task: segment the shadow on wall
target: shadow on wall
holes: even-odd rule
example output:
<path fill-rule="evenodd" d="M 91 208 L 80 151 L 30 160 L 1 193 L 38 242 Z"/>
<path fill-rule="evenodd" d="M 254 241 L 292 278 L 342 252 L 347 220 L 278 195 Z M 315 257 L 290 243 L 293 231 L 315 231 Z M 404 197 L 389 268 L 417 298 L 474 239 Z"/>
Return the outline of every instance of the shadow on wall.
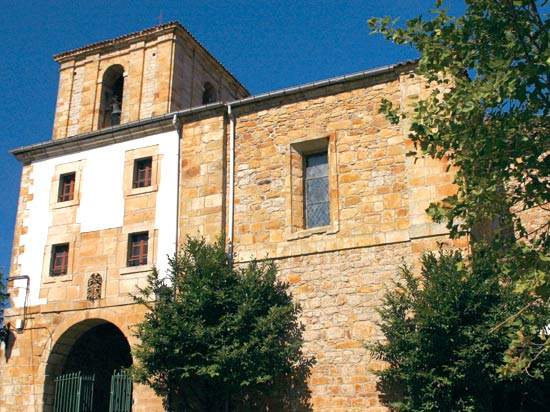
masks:
<path fill-rule="evenodd" d="M 15 343 L 17 339 L 16 335 L 12 332 L 10 327 L 10 323 L 7 323 L 4 327 L 0 329 L 0 345 L 3 341 L 4 345 L 4 353 L 5 363 L 7 363 L 11 357 L 12 351 L 14 347 Z"/>

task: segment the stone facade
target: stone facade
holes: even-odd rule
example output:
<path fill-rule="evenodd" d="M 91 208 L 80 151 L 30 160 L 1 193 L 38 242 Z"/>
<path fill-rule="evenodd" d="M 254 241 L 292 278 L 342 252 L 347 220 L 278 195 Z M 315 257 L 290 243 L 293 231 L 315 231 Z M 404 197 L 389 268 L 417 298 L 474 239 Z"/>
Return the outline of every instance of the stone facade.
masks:
<path fill-rule="evenodd" d="M 303 308 L 302 319 L 305 326 L 305 351 L 315 357 L 310 383 L 313 411 L 384 411 L 378 399 L 374 372 L 384 364 L 369 357 L 364 344 L 382 337 L 376 327 L 377 309 L 386 287 L 390 285 L 401 265 L 415 263 L 422 252 L 436 249 L 438 242 L 450 245 L 445 228 L 430 221 L 424 212 L 429 203 L 453 193 L 452 175 L 443 163 L 427 159 L 414 160 L 405 155 L 411 149 L 402 128 L 390 125 L 378 110 L 382 98 L 391 99 L 395 105 L 405 104 L 404 95 L 419 86 L 420 78 L 410 78 L 409 68 L 403 67 L 396 72 L 319 88 L 273 101 L 236 103 L 234 109 L 236 118 L 234 255 L 239 263 L 254 257 L 275 259 L 282 278 L 289 282 L 294 298 Z M 310 147 L 328 151 L 331 225 L 305 229 L 303 219 L 303 195 L 294 181 L 304 163 L 295 160 Z M 452 246 L 465 246 L 462 242 Z"/>
<path fill-rule="evenodd" d="M 144 317 L 144 308 L 135 305 L 129 294 L 144 283 L 152 264 L 166 268 L 165 254 L 173 253 L 187 235 L 212 239 L 225 232 L 236 265 L 267 257 L 276 260 L 281 278 L 290 284 L 293 296 L 302 308 L 305 353 L 315 359 L 308 384 L 313 411 L 382 411 L 373 372 L 385 366 L 370 357 L 363 344 L 381 337 L 376 325 L 376 311 L 385 290 L 403 263 L 414 263 L 423 251 L 436 249 L 438 242 L 463 248 L 465 242 L 451 243 L 443 226 L 432 223 L 424 212 L 428 204 L 453 192 L 452 177 L 442 162 L 407 157 L 406 125 L 392 126 L 378 111 L 382 97 L 405 106 L 410 96 L 422 91 L 422 79 L 412 75 L 414 64 L 397 65 L 252 98 L 179 24 L 169 24 L 56 56 L 62 68 L 53 141 L 13 151 L 24 165 L 10 276 L 19 278 L 9 283 L 13 304 L 5 319 L 13 325 L 22 318 L 25 326 L 13 337 L 0 372 L 0 412 L 52 411 L 54 377 L 62 373 L 81 337 L 100 325 L 113 325 L 131 346 L 137 343 L 130 329 Z M 305 217 L 304 160 L 310 153 L 326 153 L 329 225 L 307 227 Z M 98 128 L 101 71 L 117 63 L 126 68 L 121 126 Z M 136 269 L 128 264 L 130 234 L 148 233 L 147 265 Z M 68 243 L 70 251 L 68 275 L 53 277 L 49 273 L 52 245 Z M 134 411 L 161 411 L 161 403 L 147 387 L 134 388 Z M 67 170 L 76 172 L 75 195 L 69 204 L 55 201 L 60 178 Z M 151 159 L 151 183 L 143 189 L 131 185 L 137 159 Z M 215 84 L 222 102 L 201 106 L 204 81 Z"/>

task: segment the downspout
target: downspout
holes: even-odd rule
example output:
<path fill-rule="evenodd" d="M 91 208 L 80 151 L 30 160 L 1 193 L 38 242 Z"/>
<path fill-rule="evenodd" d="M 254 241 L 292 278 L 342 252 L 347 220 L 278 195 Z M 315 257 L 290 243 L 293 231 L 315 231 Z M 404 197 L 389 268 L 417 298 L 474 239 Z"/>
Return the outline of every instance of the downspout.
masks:
<path fill-rule="evenodd" d="M 179 249 L 179 236 L 180 226 L 179 222 L 180 214 L 180 187 L 181 165 L 181 151 L 182 129 L 182 121 L 178 118 L 177 114 L 174 114 L 172 122 L 173 127 L 176 129 L 178 135 L 177 156 L 177 160 L 178 164 L 177 166 L 176 201 L 176 216 L 175 229 L 176 227 L 175 236 L 175 249 L 174 253 L 177 254 Z"/>
<path fill-rule="evenodd" d="M 233 243 L 234 221 L 234 182 L 235 178 L 234 174 L 235 140 L 235 119 L 232 110 L 231 105 L 227 103 L 227 111 L 229 119 L 230 130 L 229 143 L 229 194 L 228 203 L 229 201 L 228 210 L 228 246 L 227 255 L 230 266 L 233 264 Z"/>

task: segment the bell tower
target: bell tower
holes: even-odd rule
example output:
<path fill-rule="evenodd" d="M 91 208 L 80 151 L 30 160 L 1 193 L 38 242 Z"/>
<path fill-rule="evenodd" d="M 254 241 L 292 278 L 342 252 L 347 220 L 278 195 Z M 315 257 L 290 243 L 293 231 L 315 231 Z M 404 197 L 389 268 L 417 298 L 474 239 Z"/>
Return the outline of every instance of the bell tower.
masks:
<path fill-rule="evenodd" d="M 52 139 L 57 140 L 154 116 L 214 102 L 235 100 L 250 95 L 245 87 L 218 61 L 179 23 L 171 22 L 148 29 L 59 54 L 53 57 L 60 64 L 60 76 Z"/>

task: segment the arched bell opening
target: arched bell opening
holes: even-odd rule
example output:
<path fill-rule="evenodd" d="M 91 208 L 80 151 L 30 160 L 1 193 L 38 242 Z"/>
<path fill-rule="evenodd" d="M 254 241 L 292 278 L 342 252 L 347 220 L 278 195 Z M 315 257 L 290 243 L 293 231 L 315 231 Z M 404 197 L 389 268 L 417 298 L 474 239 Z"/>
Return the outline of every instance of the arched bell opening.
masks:
<path fill-rule="evenodd" d="M 216 90 L 213 85 L 209 82 L 205 82 L 203 86 L 202 104 L 207 104 L 212 103 L 217 101 L 217 95 Z"/>
<path fill-rule="evenodd" d="M 112 66 L 105 70 L 102 80 L 101 100 L 99 122 L 99 128 L 103 128 L 120 124 L 121 120 L 123 104 L 124 80 L 124 70 L 123 66 L 117 64 Z"/>

